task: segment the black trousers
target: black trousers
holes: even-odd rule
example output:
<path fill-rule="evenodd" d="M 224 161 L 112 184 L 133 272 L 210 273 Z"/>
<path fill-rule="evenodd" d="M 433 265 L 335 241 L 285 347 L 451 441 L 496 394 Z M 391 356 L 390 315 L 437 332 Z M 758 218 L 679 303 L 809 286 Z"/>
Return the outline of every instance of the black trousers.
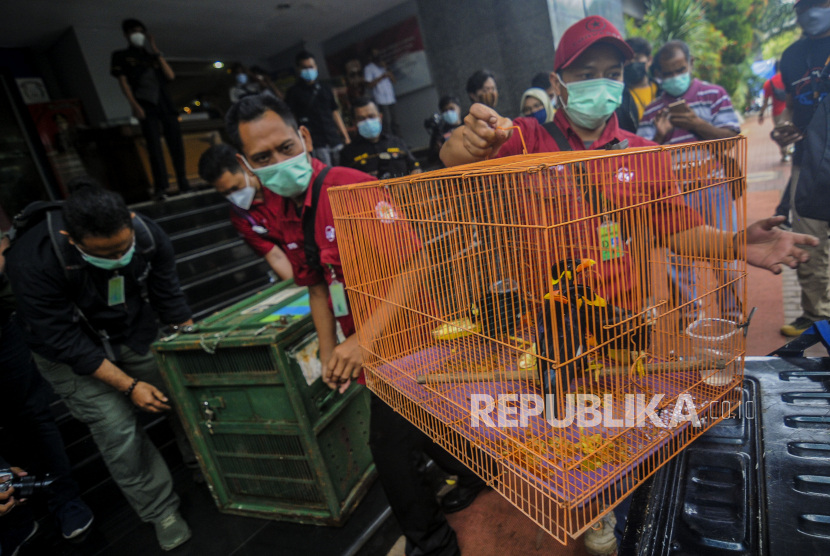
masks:
<path fill-rule="evenodd" d="M 406 556 L 456 556 L 460 554 L 455 533 L 443 514 L 433 489 L 425 482 L 423 474 L 418 469 L 419 455 L 425 453 L 446 472 L 459 477 L 458 486 L 472 486 L 482 483 L 481 479 L 378 397 L 372 393 L 369 443 L 382 485 L 392 510 L 407 540 Z"/>
<path fill-rule="evenodd" d="M 1 446 L 0 453 L 11 465 L 23 467 L 31 475 L 41 476 L 47 474 L 56 479 L 47 492 L 49 510 L 53 511 L 80 494 L 78 485 L 70 476 L 71 468 L 60 433 L 49 405 L 51 391 L 37 369 L 17 323 L 13 316 L 2 328 L 0 339 L 0 384 L 2 384 L 3 400 L 0 404 L 0 424 L 11 441 L 9 445 Z M 25 522 L 26 506 L 15 508 L 7 518 L 16 517 L 11 521 Z M 13 523 L 2 523 L 3 528 L 10 527 Z"/>
<path fill-rule="evenodd" d="M 175 109 L 166 95 L 161 95 L 158 105 L 142 101 L 138 101 L 145 113 L 145 117 L 140 123 L 146 141 L 153 177 L 155 195 L 166 192 L 168 185 L 168 174 L 163 152 L 161 138 L 163 133 L 172 161 L 180 191 L 185 192 L 190 189 L 185 167 L 185 157 L 183 141 L 177 115 Z"/>

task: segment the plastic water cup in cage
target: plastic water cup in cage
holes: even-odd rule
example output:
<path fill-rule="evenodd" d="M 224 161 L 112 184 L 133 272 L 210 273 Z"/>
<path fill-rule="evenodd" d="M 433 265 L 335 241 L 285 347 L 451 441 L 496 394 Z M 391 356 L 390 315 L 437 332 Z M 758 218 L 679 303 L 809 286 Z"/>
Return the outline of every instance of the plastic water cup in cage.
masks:
<path fill-rule="evenodd" d="M 735 372 L 735 365 L 733 360 L 738 349 L 738 335 L 741 329 L 737 323 L 724 319 L 706 318 L 691 323 L 686 330 L 686 334 L 691 340 L 692 348 L 696 358 L 706 363 L 700 372 L 705 383 L 712 386 L 725 386 L 733 380 Z M 716 370 L 718 363 L 727 365 L 721 370 Z"/>

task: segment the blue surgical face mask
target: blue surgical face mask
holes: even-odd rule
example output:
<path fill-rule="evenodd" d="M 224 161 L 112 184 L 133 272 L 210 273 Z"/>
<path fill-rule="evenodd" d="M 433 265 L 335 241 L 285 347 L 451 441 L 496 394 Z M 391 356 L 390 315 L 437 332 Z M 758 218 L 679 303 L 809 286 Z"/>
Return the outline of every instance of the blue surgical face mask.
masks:
<path fill-rule="evenodd" d="M 447 110 L 442 113 L 442 117 L 445 122 L 450 125 L 456 125 L 459 121 L 459 116 L 456 110 Z"/>
<path fill-rule="evenodd" d="M 248 82 L 248 78 L 247 74 L 243 73 L 240 73 L 236 75 L 236 80 L 239 85 L 244 85 Z"/>
<path fill-rule="evenodd" d="M 826 8 L 820 7 L 813 7 L 806 10 L 797 16 L 798 23 L 807 35 L 813 37 L 822 35 L 830 29 L 830 7 Z"/>
<path fill-rule="evenodd" d="M 563 100 L 562 106 L 571 121 L 576 125 L 585 129 L 593 130 L 597 128 L 607 120 L 621 104 L 624 86 L 622 82 L 605 78 L 585 80 L 566 84 L 559 79 L 568 92 L 568 100 L 566 105 Z"/>
<path fill-rule="evenodd" d="M 363 137 L 370 140 L 379 137 L 382 130 L 382 125 L 379 118 L 370 118 L 359 122 L 357 124 L 358 133 Z"/>
<path fill-rule="evenodd" d="M 536 111 L 532 112 L 530 116 L 535 118 L 540 124 L 545 124 L 547 117 L 547 112 L 544 107 Z"/>
<path fill-rule="evenodd" d="M 113 270 L 125 267 L 130 264 L 135 251 L 135 237 L 131 246 L 126 253 L 117 259 L 113 259 L 97 257 L 87 254 L 76 245 L 76 247 L 85 261 L 94 266 L 106 270 Z"/>
<path fill-rule="evenodd" d="M 300 75 L 302 79 L 308 82 L 312 82 L 316 80 L 318 76 L 318 70 L 315 68 L 306 68 L 301 70 Z"/>
<path fill-rule="evenodd" d="M 687 92 L 691 84 L 691 76 L 690 72 L 685 72 L 685 73 L 662 80 L 661 86 L 665 91 L 674 97 L 679 97 Z"/>
<path fill-rule="evenodd" d="M 249 210 L 256 193 L 255 188 L 250 185 L 249 181 L 250 179 L 248 174 L 244 172 L 245 187 L 230 194 L 226 198 L 232 203 L 244 210 Z"/>
<path fill-rule="evenodd" d="M 300 136 L 303 152 L 287 160 L 261 168 L 252 168 L 247 160 L 243 158 L 246 165 L 259 179 L 263 186 L 275 193 L 284 197 L 293 198 L 305 192 L 308 188 L 313 171 L 302 137 Z"/>

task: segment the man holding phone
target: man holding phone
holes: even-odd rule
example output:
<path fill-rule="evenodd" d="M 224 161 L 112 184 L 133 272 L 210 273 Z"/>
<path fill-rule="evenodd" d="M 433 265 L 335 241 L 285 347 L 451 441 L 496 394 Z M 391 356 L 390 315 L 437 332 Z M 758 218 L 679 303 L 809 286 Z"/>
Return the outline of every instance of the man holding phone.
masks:
<path fill-rule="evenodd" d="M 168 186 L 168 174 L 161 141 L 162 132 L 174 167 L 179 193 L 191 191 L 186 171 L 184 147 L 176 109 L 166 88 L 166 83 L 175 80 L 175 74 L 144 24 L 136 19 L 130 18 L 122 21 L 122 30 L 129 47 L 112 53 L 110 74 L 117 79 L 134 117 L 138 120 L 145 138 L 153 176 L 154 199 L 160 201 L 165 199 Z"/>
<path fill-rule="evenodd" d="M 691 77 L 694 60 L 687 44 L 681 41 L 671 41 L 662 46 L 655 56 L 655 73 L 662 81 L 663 93 L 645 109 L 637 134 L 660 144 L 677 144 L 733 137 L 740 133 L 740 126 L 729 96 L 722 87 Z M 701 211 L 707 224 L 720 229 L 734 230 L 737 223 L 736 209 L 731 190 L 727 184 L 701 188 L 698 181 L 692 183 L 679 183 L 682 189 L 689 191 L 685 197 L 686 203 L 695 208 L 712 207 L 716 209 Z M 690 264 L 684 264 L 682 258 L 670 253 L 669 260 L 670 284 L 679 291 L 680 303 L 687 307 L 679 324 L 684 329 L 689 322 L 702 317 L 697 303 L 686 304 L 696 298 L 695 277 Z M 744 317 L 739 294 L 731 287 L 719 291 L 718 302 L 725 316 L 740 323 Z M 734 263 L 727 263 L 718 273 L 720 283 L 728 283 L 734 276 Z M 708 155 L 698 153 L 688 155 L 688 159 L 674 161 L 682 168 L 685 164 L 692 165 Z"/>
<path fill-rule="evenodd" d="M 733 137 L 740 133 L 740 124 L 729 96 L 722 87 L 692 77 L 694 60 L 686 43 L 681 41 L 670 41 L 660 48 L 655 58 L 655 74 L 661 81 L 662 93 L 644 111 L 637 134 L 659 144 L 674 144 Z"/>

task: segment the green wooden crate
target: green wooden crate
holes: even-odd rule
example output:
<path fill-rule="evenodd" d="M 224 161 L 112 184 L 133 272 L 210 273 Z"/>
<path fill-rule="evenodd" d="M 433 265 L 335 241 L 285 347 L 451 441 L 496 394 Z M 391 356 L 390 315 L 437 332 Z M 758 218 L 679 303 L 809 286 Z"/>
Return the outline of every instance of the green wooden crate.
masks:
<path fill-rule="evenodd" d="M 341 525 L 369 488 L 376 475 L 368 445 L 369 415 L 369 391 L 354 383 L 343 395 L 327 388 L 319 377 L 320 365 L 317 355 L 317 337 L 309 314 L 307 290 L 287 281 L 272 287 L 202 321 L 186 331 L 160 340 L 152 346 L 218 508 L 223 512 L 296 522 Z"/>

